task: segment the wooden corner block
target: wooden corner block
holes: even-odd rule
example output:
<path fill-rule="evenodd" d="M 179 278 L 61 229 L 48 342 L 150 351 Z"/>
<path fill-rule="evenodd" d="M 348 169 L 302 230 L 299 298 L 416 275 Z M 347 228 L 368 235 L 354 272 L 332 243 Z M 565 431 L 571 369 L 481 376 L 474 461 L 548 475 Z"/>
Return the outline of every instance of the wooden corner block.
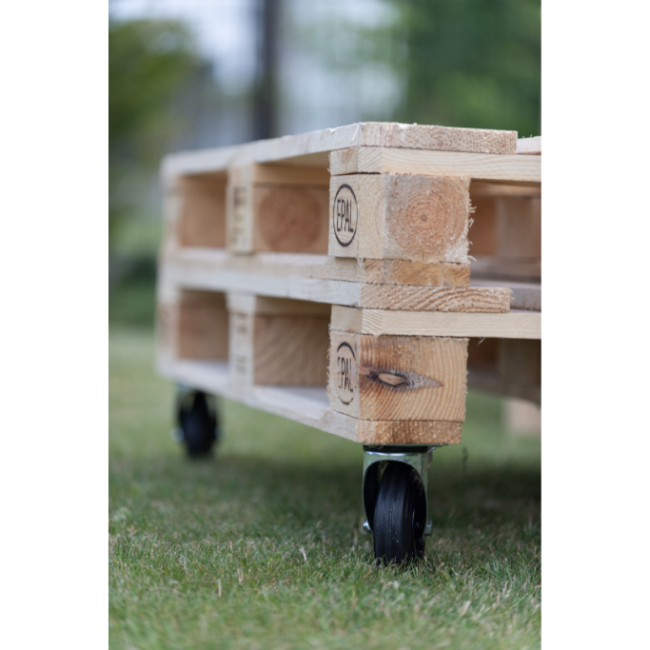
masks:
<path fill-rule="evenodd" d="M 165 219 L 167 226 L 166 240 L 172 239 L 176 247 L 194 247 L 225 248 L 226 242 L 225 206 L 226 180 L 225 174 L 202 174 L 198 175 L 177 177 L 170 182 L 165 193 Z"/>
<path fill-rule="evenodd" d="M 460 176 L 431 176 L 388 174 L 353 174 L 345 176 L 332 176 L 330 183 L 330 225 L 328 253 L 333 256 L 377 259 L 406 260 L 410 262 L 436 263 L 441 262 L 468 263 L 468 228 L 470 209 L 469 190 L 470 178 Z"/>
<path fill-rule="evenodd" d="M 305 167 L 252 164 L 229 169 L 226 196 L 226 215 L 228 247 L 234 252 L 245 253 L 265 251 L 326 254 L 327 247 L 328 211 L 328 190 L 329 175 L 325 169 Z"/>
<path fill-rule="evenodd" d="M 375 336 L 330 330 L 330 344 L 328 388 L 330 407 L 334 410 L 363 420 L 382 421 L 400 420 L 462 422 L 465 416 L 465 409 L 468 338 L 456 338 L 393 336 Z"/>
<path fill-rule="evenodd" d="M 367 259 L 359 261 L 365 273 L 365 282 L 370 284 L 391 285 L 434 286 L 444 286 L 451 287 L 470 286 L 470 263 L 428 263 L 413 261 L 378 259 Z M 339 263 L 344 258 L 338 258 Z"/>
<path fill-rule="evenodd" d="M 400 445 L 409 444 L 438 445 L 461 444 L 462 422 L 438 421 L 378 421 L 358 420 L 356 442 L 375 445 Z"/>
<path fill-rule="evenodd" d="M 299 301 L 228 294 L 231 333 L 229 354 L 231 371 L 234 382 L 245 385 L 306 386 L 326 386 L 329 339 L 328 329 L 331 309 L 329 305 Z"/>
<path fill-rule="evenodd" d="M 224 293 L 205 291 L 183 290 L 176 292 L 175 297 L 159 301 L 157 314 L 158 346 L 160 356 L 173 359 L 224 360 L 228 359 L 228 316 Z"/>

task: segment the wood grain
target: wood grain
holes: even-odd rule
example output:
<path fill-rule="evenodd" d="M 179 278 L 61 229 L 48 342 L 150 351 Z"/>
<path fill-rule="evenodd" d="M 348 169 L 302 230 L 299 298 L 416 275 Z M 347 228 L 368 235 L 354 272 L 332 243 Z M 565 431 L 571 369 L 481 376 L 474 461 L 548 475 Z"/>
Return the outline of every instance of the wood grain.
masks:
<path fill-rule="evenodd" d="M 160 374 L 176 382 L 242 402 L 257 409 L 291 419 L 316 429 L 328 432 L 355 442 L 370 444 L 423 444 L 442 445 L 459 443 L 462 424 L 454 422 L 416 421 L 363 421 L 329 409 L 326 387 L 285 387 L 244 385 L 233 382 L 227 363 L 190 360 L 171 360 L 159 357 L 157 367 Z"/>
<path fill-rule="evenodd" d="M 466 263 L 468 259 L 467 229 L 470 209 L 469 194 L 469 178 L 387 174 L 375 175 L 354 174 L 342 177 L 332 177 L 330 184 L 330 215 L 329 254 L 333 256 L 378 259 L 402 260 L 427 263 L 446 262 Z"/>
<path fill-rule="evenodd" d="M 537 339 L 541 339 L 541 313 L 529 311 L 512 311 L 508 313 L 490 314 L 429 312 L 414 312 L 362 309 L 339 306 L 332 306 L 331 329 L 360 334 L 369 334 L 375 336 L 395 335 L 418 336 L 471 337 L 483 337 Z"/>
<path fill-rule="evenodd" d="M 328 188 L 329 176 L 326 170 L 311 168 L 251 164 L 229 169 L 226 197 L 226 223 L 228 247 L 235 252 L 246 253 L 257 251 L 308 253 L 325 253 L 327 249 L 328 225 Z"/>
<path fill-rule="evenodd" d="M 294 316 L 238 314 L 230 312 L 232 336 L 231 335 L 230 357 L 233 380 L 240 383 L 260 385 L 289 386 L 325 386 L 327 379 L 327 358 L 329 343 L 329 316 Z"/>
<path fill-rule="evenodd" d="M 205 176 L 185 177 L 178 179 L 175 190 L 178 196 L 177 239 L 179 246 L 225 248 L 225 183 L 223 177 L 206 175 Z"/>
<path fill-rule="evenodd" d="M 287 164 L 327 168 L 327 154 L 334 150 L 358 146 L 385 147 L 399 147 L 411 149 L 470 152 L 489 154 L 515 154 L 517 150 L 517 131 L 503 131 L 409 124 L 365 122 L 303 134 L 253 142 L 238 146 L 172 154 L 164 158 L 161 170 L 163 179 L 185 174 L 193 174 L 226 170 L 230 166 L 254 163 L 283 162 Z"/>
<path fill-rule="evenodd" d="M 232 333 L 230 347 L 230 361 L 234 381 L 244 384 L 309 386 L 326 384 L 329 335 L 330 307 L 325 305 L 291 300 L 277 299 L 238 294 L 228 294 L 227 303 L 230 314 L 230 325 Z"/>
<path fill-rule="evenodd" d="M 507 312 L 511 308 L 518 308 L 516 301 L 511 303 L 512 292 L 507 282 L 485 282 L 480 286 L 435 286 L 381 285 L 351 281 L 355 277 L 364 278 L 365 269 L 353 259 L 344 260 L 347 264 L 337 265 L 325 256 L 298 256 L 271 254 L 261 254 L 243 257 L 223 252 L 199 249 L 179 251 L 162 258 L 159 273 L 177 286 L 217 291 L 250 293 L 253 289 L 258 295 L 374 309 L 462 311 L 473 311 L 490 313 Z M 528 292 L 534 294 L 536 287 L 525 285 Z M 344 278 L 332 280 L 331 276 Z"/>
<path fill-rule="evenodd" d="M 206 291 L 182 290 L 175 293 L 174 298 L 160 302 L 157 309 L 157 330 L 159 350 L 162 355 L 174 358 L 199 359 L 226 359 L 228 355 L 228 317 L 224 294 Z"/>
<path fill-rule="evenodd" d="M 386 173 L 432 175 L 468 176 L 473 179 L 482 181 L 529 182 L 541 183 L 541 156 L 501 155 L 418 150 L 414 149 L 395 149 L 376 147 L 358 147 L 356 152 L 333 151 L 330 155 L 330 171 L 333 176 L 363 173 L 382 174 Z"/>
<path fill-rule="evenodd" d="M 467 339 L 455 338 L 388 336 L 377 337 L 337 331 L 332 329 L 330 333 L 330 344 L 328 389 L 331 409 L 365 420 L 435 420 L 463 422 L 465 413 Z"/>

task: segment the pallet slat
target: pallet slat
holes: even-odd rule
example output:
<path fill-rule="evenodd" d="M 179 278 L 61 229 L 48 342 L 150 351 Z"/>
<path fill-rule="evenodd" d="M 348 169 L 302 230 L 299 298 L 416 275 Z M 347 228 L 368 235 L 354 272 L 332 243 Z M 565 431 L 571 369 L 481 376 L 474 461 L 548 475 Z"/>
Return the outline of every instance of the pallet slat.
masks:
<path fill-rule="evenodd" d="M 159 358 L 157 366 L 158 372 L 171 380 L 240 402 L 263 411 L 284 417 L 355 442 L 366 444 L 428 444 L 443 445 L 460 443 L 462 424 L 455 422 L 410 421 L 372 422 L 363 421 L 329 409 L 326 387 L 277 387 L 261 386 L 243 387 L 232 383 L 227 362 L 181 361 L 171 364 Z"/>
<path fill-rule="evenodd" d="M 382 174 L 390 173 L 401 174 L 468 176 L 474 180 L 485 181 L 499 181 L 513 183 L 541 183 L 541 156 L 501 155 L 451 152 L 447 151 L 429 151 L 410 149 L 396 149 L 376 147 L 356 147 L 348 150 L 334 151 L 330 154 L 330 171 L 332 175 L 367 173 Z"/>
<path fill-rule="evenodd" d="M 259 295 L 375 309 L 426 311 L 504 313 L 518 306 L 511 301 L 512 293 L 507 283 L 502 281 L 491 287 L 489 282 L 470 286 L 450 286 L 383 285 L 343 280 L 332 280 L 327 278 L 338 267 L 320 256 L 277 257 L 269 255 L 265 257 L 253 256 L 242 258 L 218 251 L 184 252 L 168 255 L 160 270 L 161 282 L 169 281 L 178 286 L 216 291 L 235 292 L 254 292 Z M 354 269 L 355 261 L 351 259 L 349 269 Z M 356 269 L 361 274 L 365 271 Z"/>
<path fill-rule="evenodd" d="M 226 170 L 230 165 L 284 161 L 296 165 L 328 167 L 327 155 L 330 151 L 357 146 L 388 147 L 494 154 L 515 154 L 517 150 L 517 132 L 459 128 L 430 125 L 410 125 L 395 123 L 381 123 L 365 122 L 293 136 L 288 136 L 231 147 L 193 152 L 181 152 L 165 157 L 162 167 L 163 179 L 181 175 L 198 174 Z"/>
<path fill-rule="evenodd" d="M 513 311 L 503 314 L 483 314 L 424 312 L 413 312 L 361 309 L 338 306 L 332 306 L 332 329 L 361 334 L 369 334 L 374 336 L 395 335 L 420 336 L 515 338 L 520 339 L 541 339 L 541 313 L 529 311 Z"/>

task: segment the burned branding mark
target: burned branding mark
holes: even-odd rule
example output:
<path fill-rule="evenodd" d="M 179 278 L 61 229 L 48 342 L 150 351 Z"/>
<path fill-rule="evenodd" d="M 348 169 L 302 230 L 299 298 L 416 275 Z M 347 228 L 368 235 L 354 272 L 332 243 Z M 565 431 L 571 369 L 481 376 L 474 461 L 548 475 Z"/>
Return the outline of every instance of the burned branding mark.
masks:
<path fill-rule="evenodd" d="M 415 390 L 429 388 L 441 387 L 444 385 L 440 381 L 411 372 L 396 371 L 390 370 L 361 368 L 359 372 L 363 376 L 369 381 L 386 387 L 395 390 Z"/>
<path fill-rule="evenodd" d="M 348 405 L 352 402 L 356 388 L 355 376 L 357 376 L 356 363 L 356 357 L 353 349 L 348 342 L 342 342 L 337 349 L 337 386 L 338 396 L 340 400 L 344 405 Z"/>
<path fill-rule="evenodd" d="M 332 220 L 335 237 L 340 245 L 346 247 L 352 243 L 356 233 L 358 222 L 358 209 L 356 197 L 351 187 L 346 184 L 342 184 L 339 188 L 334 198 L 332 210 Z"/>

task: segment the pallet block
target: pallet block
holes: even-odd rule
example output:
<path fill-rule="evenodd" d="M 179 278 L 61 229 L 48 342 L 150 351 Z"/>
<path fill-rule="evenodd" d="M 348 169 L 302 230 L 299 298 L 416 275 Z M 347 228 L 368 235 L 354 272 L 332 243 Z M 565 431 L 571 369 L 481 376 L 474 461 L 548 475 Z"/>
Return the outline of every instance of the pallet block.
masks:
<path fill-rule="evenodd" d="M 259 297 L 250 295 L 228 294 L 228 305 L 231 335 L 229 356 L 233 381 L 241 385 L 306 386 L 326 386 L 330 310 L 329 305 L 291 300 Z"/>
<path fill-rule="evenodd" d="M 157 313 L 157 322 L 159 354 L 168 359 L 185 359 L 224 360 L 228 358 L 228 348 L 229 330 L 225 294 L 217 292 L 184 289 L 177 291 L 169 291 L 166 298 L 159 301 Z"/>
<path fill-rule="evenodd" d="M 228 248 L 234 252 L 245 253 L 266 251 L 323 254 L 327 251 L 328 203 L 328 189 L 329 175 L 326 170 L 318 168 L 253 164 L 229 169 L 226 195 L 226 215 Z"/>
<path fill-rule="evenodd" d="M 343 176 L 332 176 L 330 183 L 330 201 L 331 223 L 328 252 L 331 256 L 399 260 L 429 263 L 445 262 L 468 263 L 468 247 L 467 234 L 470 209 L 469 193 L 470 177 L 436 177 L 413 175 L 381 174 L 354 174 Z"/>
<path fill-rule="evenodd" d="M 415 420 L 463 422 L 465 415 L 467 339 L 456 338 L 392 336 L 373 336 L 330 330 L 330 356 L 328 389 L 331 409 L 363 420 L 382 421 L 402 420 L 409 421 Z"/>
<path fill-rule="evenodd" d="M 225 204 L 226 186 L 226 176 L 222 173 L 182 176 L 169 183 L 166 189 L 166 201 L 167 210 L 166 221 L 167 231 L 165 239 L 168 245 L 177 248 L 224 248 L 226 244 Z"/>

